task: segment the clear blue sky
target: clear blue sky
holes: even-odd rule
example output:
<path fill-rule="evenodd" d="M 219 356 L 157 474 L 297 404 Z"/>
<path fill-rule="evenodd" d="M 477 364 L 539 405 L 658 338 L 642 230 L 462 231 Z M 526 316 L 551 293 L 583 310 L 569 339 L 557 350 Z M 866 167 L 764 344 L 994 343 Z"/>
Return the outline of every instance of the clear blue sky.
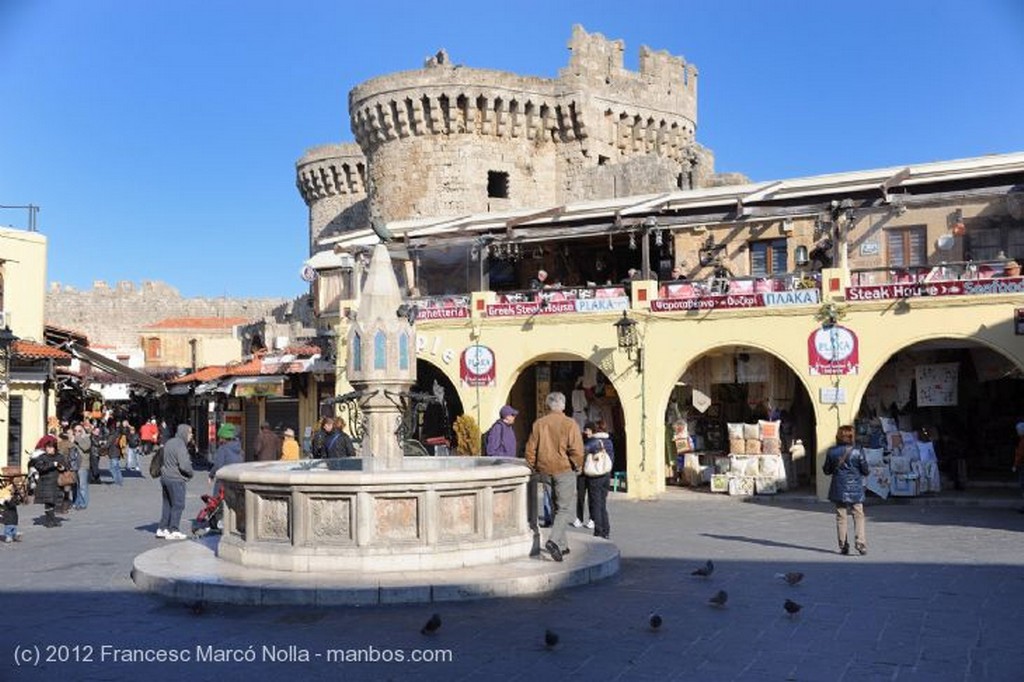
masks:
<path fill-rule="evenodd" d="M 164 280 L 188 296 L 295 296 L 307 290 L 297 273 L 307 253 L 307 213 L 294 184 L 294 163 L 308 147 L 350 139 L 346 95 L 354 85 L 377 75 L 420 67 L 424 58 L 444 46 L 455 63 L 553 78 L 569 59 L 566 45 L 574 23 L 626 42 L 626 65 L 635 69 L 640 44 L 682 55 L 700 69 L 698 141 L 715 151 L 717 170 L 743 172 L 758 181 L 1024 150 L 1024 3 L 1020 0 L 863 0 L 851 1 L 737 0 L 446 2 L 358 2 L 239 0 L 0 0 L 0 204 L 38 204 L 40 229 L 49 239 L 49 279 L 85 289 L 95 280 Z M 0 224 L 27 225 L 24 212 L 0 211 Z"/>

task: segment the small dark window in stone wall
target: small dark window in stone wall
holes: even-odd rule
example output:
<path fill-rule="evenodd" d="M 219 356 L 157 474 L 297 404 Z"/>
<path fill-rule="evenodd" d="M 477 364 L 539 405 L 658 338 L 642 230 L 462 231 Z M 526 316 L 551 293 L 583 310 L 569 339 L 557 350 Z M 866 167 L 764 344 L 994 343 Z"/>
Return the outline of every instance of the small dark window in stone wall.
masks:
<path fill-rule="evenodd" d="M 610 158 L 606 156 L 602 155 L 598 155 L 598 164 L 599 166 L 603 166 L 607 164 L 610 160 Z"/>
<path fill-rule="evenodd" d="M 509 176 L 507 172 L 493 171 L 488 171 L 488 179 L 487 190 L 489 198 L 509 198 Z"/>

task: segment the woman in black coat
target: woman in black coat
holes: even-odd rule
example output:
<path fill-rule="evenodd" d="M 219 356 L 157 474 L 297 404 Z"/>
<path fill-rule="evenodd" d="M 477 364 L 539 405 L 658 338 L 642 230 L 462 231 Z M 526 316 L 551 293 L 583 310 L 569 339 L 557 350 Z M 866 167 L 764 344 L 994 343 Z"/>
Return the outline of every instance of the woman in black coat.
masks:
<path fill-rule="evenodd" d="M 839 549 L 842 554 L 849 554 L 849 544 L 847 538 L 847 513 L 852 512 L 855 530 L 855 547 L 861 555 L 867 554 L 865 521 L 863 507 L 863 502 L 865 497 L 863 480 L 870 470 L 862 451 L 854 445 L 854 430 L 850 425 L 839 426 L 836 437 L 837 445 L 829 449 L 823 467 L 823 472 L 832 477 L 828 498 L 835 504 L 835 511 Z"/>
<path fill-rule="evenodd" d="M 35 457 L 31 462 L 31 466 L 37 470 L 39 477 L 35 493 L 35 501 L 44 504 L 45 514 L 44 527 L 54 527 L 59 525 L 55 512 L 55 507 L 63 498 L 63 491 L 58 484 L 58 473 L 66 468 L 64 463 L 57 452 L 57 441 L 55 437 L 49 435 L 43 437 L 37 445 L 37 449 L 44 449 L 43 453 Z"/>

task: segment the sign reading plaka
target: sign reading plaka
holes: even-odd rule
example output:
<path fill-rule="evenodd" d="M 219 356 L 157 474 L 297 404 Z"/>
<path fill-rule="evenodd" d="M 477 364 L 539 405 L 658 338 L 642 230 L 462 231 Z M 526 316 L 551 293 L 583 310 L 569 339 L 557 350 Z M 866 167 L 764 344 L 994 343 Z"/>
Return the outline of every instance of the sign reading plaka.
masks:
<path fill-rule="evenodd" d="M 852 331 L 842 326 L 834 325 L 830 327 L 816 329 L 808 338 L 809 371 L 810 375 L 856 375 L 859 367 L 859 360 L 858 339 Z"/>
<path fill-rule="evenodd" d="M 460 364 L 460 378 L 465 386 L 493 386 L 495 382 L 496 365 L 494 352 L 488 347 L 476 344 L 468 347 L 462 352 Z"/>

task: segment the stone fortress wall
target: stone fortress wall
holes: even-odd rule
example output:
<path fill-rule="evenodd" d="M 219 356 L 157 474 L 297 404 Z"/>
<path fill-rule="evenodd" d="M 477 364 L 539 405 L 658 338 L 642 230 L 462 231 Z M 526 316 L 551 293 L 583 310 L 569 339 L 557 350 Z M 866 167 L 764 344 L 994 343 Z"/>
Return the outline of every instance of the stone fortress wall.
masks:
<path fill-rule="evenodd" d="M 549 206 L 574 201 L 705 186 L 719 182 L 713 176 L 713 154 L 696 142 L 697 69 L 679 57 L 641 46 L 638 72 L 623 66 L 624 42 L 591 33 L 576 25 L 569 43 L 570 61 L 555 80 L 453 65 L 442 49 L 421 69 L 384 75 L 356 86 L 349 94 L 350 123 L 357 144 L 320 146 L 306 153 L 297 164 L 297 185 L 309 208 L 311 252 L 320 237 L 365 226 L 370 212 L 383 221 Z"/>
<path fill-rule="evenodd" d="M 103 281 L 96 281 L 90 290 L 80 290 L 52 282 L 45 301 L 46 323 L 85 334 L 93 346 L 140 347 L 139 329 L 164 319 L 174 317 L 245 317 L 254 320 L 270 317 L 281 319 L 286 312 L 292 312 L 296 319 L 310 315 L 307 297 L 303 296 L 293 301 L 284 298 L 262 299 L 247 299 L 220 297 L 200 298 L 183 298 L 178 290 L 163 282 L 143 281 L 140 287 L 129 281 L 121 281 L 112 287 Z"/>

